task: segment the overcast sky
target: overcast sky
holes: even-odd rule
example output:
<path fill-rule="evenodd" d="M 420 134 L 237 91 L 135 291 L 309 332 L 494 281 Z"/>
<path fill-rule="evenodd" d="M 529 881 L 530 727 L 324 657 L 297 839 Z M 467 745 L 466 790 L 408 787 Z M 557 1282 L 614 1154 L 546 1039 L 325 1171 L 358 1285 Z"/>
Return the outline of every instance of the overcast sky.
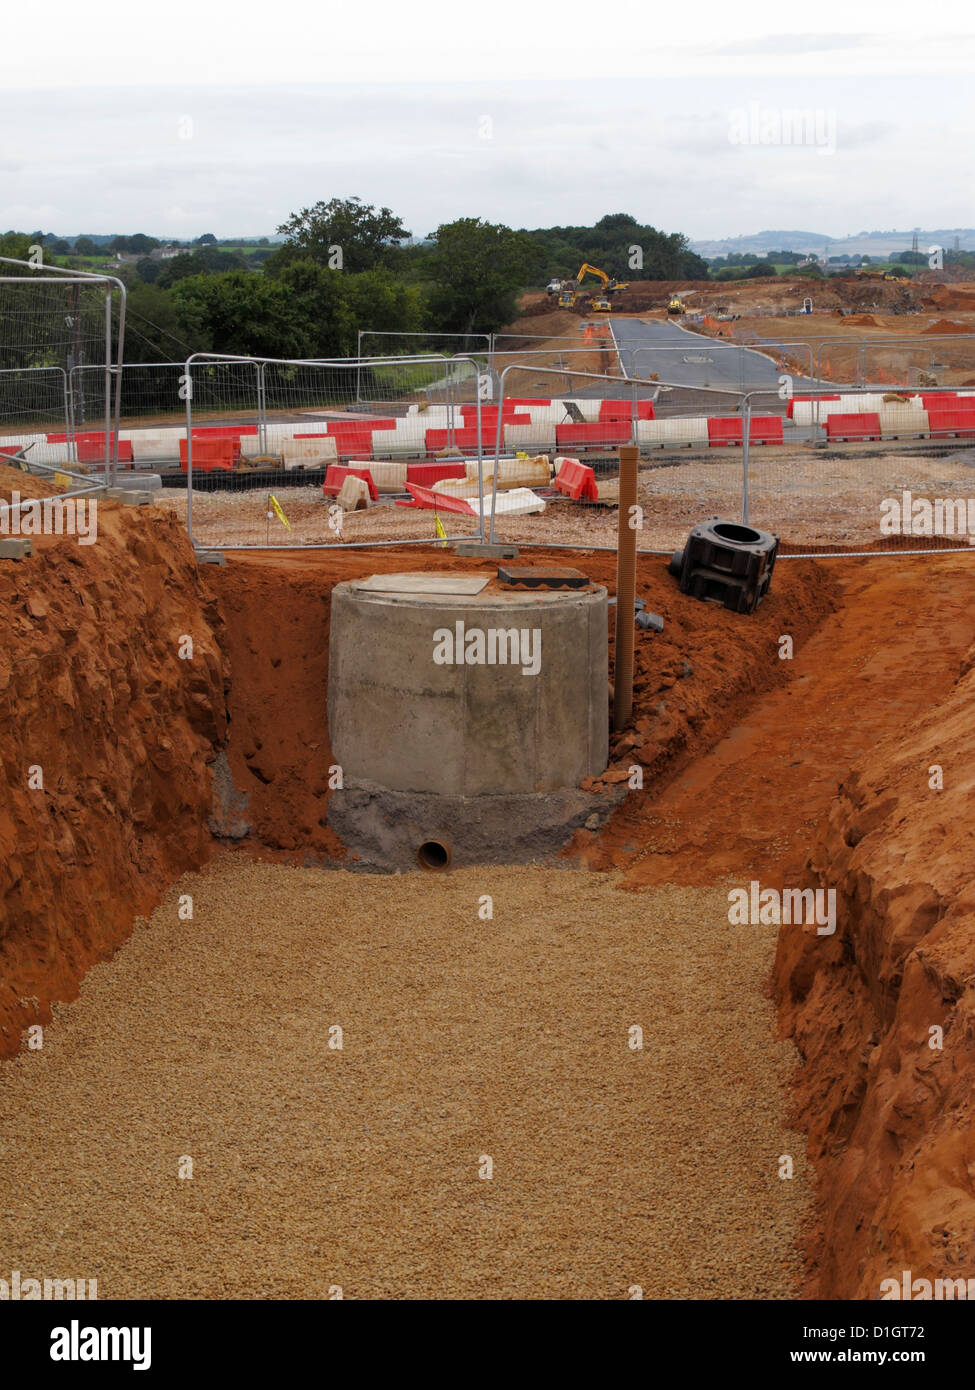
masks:
<path fill-rule="evenodd" d="M 0 63 L 0 227 L 59 233 L 144 231 L 181 237 L 271 234 L 291 211 L 318 200 L 353 195 L 392 207 L 418 237 L 457 216 L 481 216 L 520 227 L 592 222 L 605 212 L 626 211 L 659 227 L 705 238 L 776 228 L 800 228 L 836 236 L 872 229 L 975 225 L 975 14 L 952 1 L 899 26 L 892 0 L 820 15 L 806 34 L 766 0 L 665 16 L 644 0 L 594 7 L 569 0 L 554 12 L 501 1 L 495 6 L 444 4 L 357 7 L 236 5 L 74 7 L 52 0 L 41 23 L 29 5 L 6 11 Z M 783 110 L 813 112 L 803 143 L 773 143 Z"/>

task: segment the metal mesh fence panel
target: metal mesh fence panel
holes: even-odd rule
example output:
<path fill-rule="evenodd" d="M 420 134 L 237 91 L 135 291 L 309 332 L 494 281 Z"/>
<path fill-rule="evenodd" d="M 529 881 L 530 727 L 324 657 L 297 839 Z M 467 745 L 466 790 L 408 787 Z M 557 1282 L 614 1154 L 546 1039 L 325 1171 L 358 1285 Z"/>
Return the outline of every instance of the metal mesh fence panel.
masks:
<path fill-rule="evenodd" d="M 837 398 L 806 402 L 804 408 L 811 422 L 794 430 L 792 447 L 772 448 L 751 443 L 746 452 L 747 496 L 744 511 L 752 525 L 778 533 L 791 549 L 826 549 L 849 553 L 885 551 L 956 549 L 968 545 L 968 533 L 975 533 L 975 503 L 971 469 L 975 463 L 975 396 L 968 411 L 947 390 L 919 396 L 894 387 L 887 391 L 845 390 Z M 944 417 L 958 432 L 938 434 L 937 422 Z M 758 398 L 752 396 L 746 406 L 754 412 Z"/>
<path fill-rule="evenodd" d="M 9 450 L 16 440 L 30 468 L 76 462 L 92 469 L 111 470 L 114 454 L 113 382 L 124 334 L 124 289 L 109 277 L 82 275 L 0 257 L 0 438 Z M 98 386 L 76 398 L 71 391 L 71 372 L 87 365 L 97 374 Z M 113 295 L 117 288 L 120 300 L 113 316 Z"/>
<path fill-rule="evenodd" d="M 473 509 L 419 506 L 407 483 L 412 480 L 420 487 L 446 480 L 478 476 L 477 445 L 465 455 L 459 451 L 477 438 L 479 364 L 470 360 L 438 358 L 321 361 L 191 360 L 184 369 L 192 384 L 181 450 L 187 462 L 185 489 L 165 489 L 165 503 L 185 517 L 195 544 L 219 548 L 390 544 L 471 536 L 481 529 Z M 201 380 L 206 391 L 227 393 L 226 374 L 235 375 L 250 402 L 232 422 L 218 426 L 197 411 Z M 356 380 L 364 375 L 376 400 L 368 403 L 356 400 Z M 351 488 L 364 496 L 349 498 L 341 489 L 351 479 Z M 430 394 L 442 398 L 431 406 Z"/>

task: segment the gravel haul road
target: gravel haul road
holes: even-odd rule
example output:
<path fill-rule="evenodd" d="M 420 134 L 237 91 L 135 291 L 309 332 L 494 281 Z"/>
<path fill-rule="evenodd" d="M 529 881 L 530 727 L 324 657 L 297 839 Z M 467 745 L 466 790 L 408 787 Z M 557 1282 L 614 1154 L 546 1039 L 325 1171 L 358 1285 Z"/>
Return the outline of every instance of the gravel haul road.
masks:
<path fill-rule="evenodd" d="M 785 1082 L 796 1057 L 790 1044 L 773 1042 L 773 1011 L 765 992 L 777 928 L 729 926 L 725 887 L 620 891 L 612 876 L 530 866 L 386 877 L 261 863 L 228 852 L 200 874 L 187 876 L 117 954 L 91 971 L 75 1004 L 58 1012 L 38 1051 L 24 1051 L 0 1071 L 0 1143 L 6 1156 L 0 1263 L 26 1277 L 96 1278 L 100 1298 L 546 1298 L 627 1299 L 638 1286 L 647 1298 L 789 1298 L 800 1275 L 796 1241 L 809 1196 L 800 1136 L 784 1128 Z M 179 919 L 180 894 L 192 896 L 193 920 Z M 778 1176 L 784 1153 L 795 1161 L 795 1180 Z"/>

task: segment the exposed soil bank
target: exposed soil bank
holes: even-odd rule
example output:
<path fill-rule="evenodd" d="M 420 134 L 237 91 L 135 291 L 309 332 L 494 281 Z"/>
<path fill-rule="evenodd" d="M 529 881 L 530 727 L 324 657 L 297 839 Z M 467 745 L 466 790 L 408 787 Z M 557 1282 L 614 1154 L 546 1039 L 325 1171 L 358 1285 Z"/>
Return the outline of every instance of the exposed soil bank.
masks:
<path fill-rule="evenodd" d="M 202 580 L 220 605 L 230 666 L 228 760 L 237 792 L 247 799 L 236 807 L 247 844 L 309 861 L 342 857 L 345 852 L 326 822 L 329 770 L 333 761 L 326 719 L 330 593 L 340 580 L 374 573 L 429 568 L 457 571 L 490 571 L 490 562 L 404 547 L 369 551 L 231 555 L 226 566 L 207 568 Z M 804 640 L 834 607 L 837 586 L 828 569 L 810 561 L 793 561 L 778 570 L 771 596 L 750 619 L 681 595 L 660 556 L 639 561 L 637 593 L 666 621 L 663 634 L 637 633 L 635 664 L 633 729 L 612 740 L 609 775 L 590 784 L 594 797 L 628 776 L 629 766 L 642 765 L 645 789 L 658 788 L 680 767 L 717 741 L 740 717 L 759 692 L 788 681 L 788 663 L 778 660 L 778 636 L 787 631 Z M 527 563 L 576 566 L 615 593 L 615 556 L 566 550 L 527 553 Z"/>
<path fill-rule="evenodd" d="M 35 556 L 22 562 L 0 562 L 0 605 L 5 635 L 0 647 L 0 1057 L 17 1051 L 25 1026 L 50 1018 L 50 1002 L 75 998 L 79 981 L 93 961 L 107 957 L 130 932 L 134 918 L 151 910 L 179 873 L 206 860 L 211 842 L 205 825 L 210 801 L 209 763 L 225 734 L 222 657 L 213 625 L 219 620 L 201 587 L 191 548 L 181 528 L 163 510 L 128 511 L 106 502 L 99 507 L 97 543 L 82 546 L 74 536 L 35 538 Z M 24 488 L 24 475 L 2 469 L 0 492 Z M 193 659 L 179 659 L 180 640 L 193 638 Z M 54 490 L 31 478 L 31 497 Z"/>
<path fill-rule="evenodd" d="M 968 656 L 956 688 L 873 750 L 845 779 L 810 863 L 810 874 L 837 890 L 839 927 L 833 939 L 782 933 L 775 976 L 784 1023 L 804 1056 L 795 1115 L 809 1132 L 811 1154 L 820 1171 L 823 1219 L 810 1244 L 807 1288 L 813 1296 L 877 1298 L 885 1278 L 971 1278 L 975 1276 L 975 831 L 971 809 L 975 780 L 975 672 Z M 942 769 L 943 790 L 932 787 L 937 768 Z"/>

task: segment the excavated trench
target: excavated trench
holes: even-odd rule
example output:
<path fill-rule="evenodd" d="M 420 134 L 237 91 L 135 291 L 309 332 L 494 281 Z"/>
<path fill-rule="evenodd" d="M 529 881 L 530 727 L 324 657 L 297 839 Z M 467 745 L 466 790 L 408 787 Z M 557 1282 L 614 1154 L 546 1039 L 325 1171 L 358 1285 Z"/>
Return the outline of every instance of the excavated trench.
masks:
<path fill-rule="evenodd" d="M 679 595 L 661 559 L 640 561 L 637 592 L 665 619 L 664 633 L 638 635 L 633 726 L 612 740 L 608 772 L 586 785 L 595 806 L 620 800 L 601 829 L 580 829 L 558 858 L 532 866 L 379 876 L 362 872 L 327 822 L 332 757 L 326 719 L 330 588 L 339 580 L 422 564 L 415 550 L 251 556 L 199 569 L 179 525 L 164 513 L 105 507 L 96 546 L 48 537 L 30 561 L 0 566 L 7 639 L 0 650 L 0 1049 L 0 1138 L 23 1157 L 0 1228 L 0 1257 L 13 1269 L 97 1275 L 103 1296 L 318 1296 L 341 1284 L 349 1296 L 624 1297 L 638 1284 L 648 1297 L 873 1297 L 890 1273 L 964 1278 L 973 1271 L 972 996 L 970 699 L 974 634 L 969 556 L 783 562 L 760 612 L 741 619 Z M 729 922 L 730 889 L 756 882 L 763 888 L 835 889 L 837 930 Z M 613 556 L 566 552 L 545 560 L 577 566 L 613 591 Z M 476 569 L 478 562 L 438 556 L 438 568 Z M 794 1158 L 794 1180 L 779 1177 L 781 1155 Z"/>

